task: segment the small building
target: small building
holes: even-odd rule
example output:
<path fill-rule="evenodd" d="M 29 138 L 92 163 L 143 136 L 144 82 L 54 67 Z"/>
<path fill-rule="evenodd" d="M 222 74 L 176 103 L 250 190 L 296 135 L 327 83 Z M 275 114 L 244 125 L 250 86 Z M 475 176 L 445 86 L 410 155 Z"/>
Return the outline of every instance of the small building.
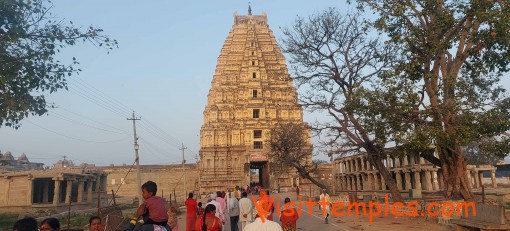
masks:
<path fill-rule="evenodd" d="M 65 169 L 60 171 L 52 170 L 20 171 L 0 174 L 0 210 L 7 211 L 40 208 L 56 208 L 68 205 L 71 203 L 75 205 L 97 205 L 98 196 L 98 192 L 105 195 L 106 190 L 107 176 L 106 172 L 92 169 Z"/>

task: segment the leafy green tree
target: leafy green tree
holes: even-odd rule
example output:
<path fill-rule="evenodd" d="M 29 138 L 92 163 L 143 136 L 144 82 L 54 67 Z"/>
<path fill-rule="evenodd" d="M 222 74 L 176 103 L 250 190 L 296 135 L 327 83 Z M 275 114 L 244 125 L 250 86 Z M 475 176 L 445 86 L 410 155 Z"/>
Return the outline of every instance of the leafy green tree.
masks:
<path fill-rule="evenodd" d="M 510 5 L 508 1 L 502 0 L 489 1 L 485 0 L 404 0 L 400 1 L 386 0 L 357 0 L 359 9 L 369 10 L 376 13 L 376 19 L 372 24 L 387 36 L 389 44 L 394 44 L 400 54 L 400 58 L 392 73 L 385 78 L 385 84 L 411 90 L 418 100 L 407 101 L 413 109 L 407 117 L 415 120 L 408 129 L 395 135 L 397 144 L 408 150 L 423 150 L 431 145 L 437 147 L 439 158 L 429 155 L 423 155 L 429 161 L 441 167 L 446 185 L 446 196 L 452 198 L 474 199 L 465 173 L 467 163 L 463 153 L 463 147 L 488 137 L 501 137 L 493 140 L 498 153 L 508 154 L 508 137 L 499 136 L 510 129 L 510 100 L 505 94 L 505 89 L 499 85 L 500 79 L 509 71 L 510 53 Z M 399 122 L 389 126 L 400 126 Z"/>
<path fill-rule="evenodd" d="M 411 91 L 402 88 L 396 89 L 389 89 L 382 83 L 382 78 L 388 70 L 392 70 L 395 55 L 394 48 L 386 45 L 377 37 L 371 38 L 367 35 L 370 31 L 359 14 L 350 14 L 344 15 L 335 9 L 331 8 L 321 13 L 304 18 L 299 17 L 290 28 L 284 28 L 283 51 L 290 55 L 291 68 L 293 76 L 301 90 L 300 98 L 301 104 L 314 112 L 322 112 L 327 114 L 331 120 L 320 121 L 313 125 L 315 131 L 329 139 L 329 144 L 334 144 L 335 148 L 331 153 L 346 155 L 366 152 L 371 163 L 381 174 L 395 201 L 403 201 L 396 183 L 384 163 L 388 154 L 387 146 L 393 139 L 394 129 L 405 129 L 401 117 L 408 109 L 406 102 L 401 102 L 404 98 L 413 97 L 406 94 Z M 399 126 L 387 126 L 390 122 Z M 399 122 L 394 122 L 397 117 Z"/>
<path fill-rule="evenodd" d="M 69 63 L 64 63 L 56 59 L 56 55 L 67 46 L 73 46 L 80 42 L 86 42 L 110 50 L 118 46 L 116 41 L 103 34 L 103 30 L 91 26 L 87 28 L 76 27 L 71 22 L 67 23 L 62 19 L 58 19 L 51 14 L 51 2 L 44 0 L 6 0 L 0 2 L 0 126 L 7 126 L 18 128 L 22 119 L 30 115 L 44 115 L 51 106 L 46 103 L 45 94 L 55 92 L 61 89 L 67 89 L 66 78 L 81 71 L 76 67 L 78 63 L 75 58 Z"/>

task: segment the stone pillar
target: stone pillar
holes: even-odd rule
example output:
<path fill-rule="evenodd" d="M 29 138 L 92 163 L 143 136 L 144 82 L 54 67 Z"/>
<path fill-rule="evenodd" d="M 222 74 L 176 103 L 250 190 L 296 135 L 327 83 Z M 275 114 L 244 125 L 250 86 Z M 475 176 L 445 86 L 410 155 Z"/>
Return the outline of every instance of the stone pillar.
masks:
<path fill-rule="evenodd" d="M 474 176 L 475 188 L 479 188 L 480 187 L 480 183 L 479 178 L 480 180 L 479 176 L 479 172 L 478 170 L 474 170 Z"/>
<path fill-rule="evenodd" d="M 378 191 L 380 190 L 379 185 L 378 173 L 374 173 L 374 190 Z"/>
<path fill-rule="evenodd" d="M 438 179 L 437 170 L 433 170 L 432 172 L 432 176 L 433 190 L 435 191 L 439 191 L 440 189 L 439 190 Z"/>
<path fill-rule="evenodd" d="M 360 158 L 361 170 L 364 171 L 366 170 L 365 165 L 364 157 L 362 157 Z"/>
<path fill-rule="evenodd" d="M 422 189 L 421 184 L 421 180 L 420 171 L 416 171 L 414 172 L 415 182 L 415 187 L 414 189 L 422 190 L 420 189 Z"/>
<path fill-rule="evenodd" d="M 430 191 L 433 189 L 432 186 L 431 175 L 431 171 L 427 169 L 427 170 L 424 171 L 424 175 L 425 179 L 424 178 L 425 184 L 425 190 Z"/>
<path fill-rule="evenodd" d="M 478 174 L 478 178 L 480 182 L 480 187 L 484 186 L 483 185 L 483 171 L 479 171 Z"/>
<path fill-rule="evenodd" d="M 493 188 L 497 188 L 497 183 L 496 179 L 495 170 L 492 170 L 491 172 L 491 176 L 492 184 Z"/>
<path fill-rule="evenodd" d="M 361 185 L 361 178 L 360 174 L 357 174 L 356 177 L 356 190 L 360 191 L 362 190 Z"/>
<path fill-rule="evenodd" d="M 78 183 L 78 190 L 77 199 L 77 203 L 79 203 L 83 202 L 83 196 L 84 186 L 84 182 L 83 180 L 79 180 Z"/>
<path fill-rule="evenodd" d="M 57 206 L 59 204 L 60 198 L 60 185 L 61 181 L 59 180 L 58 180 L 53 181 L 55 182 L 54 193 L 53 201 L 53 205 Z"/>
<path fill-rule="evenodd" d="M 367 190 L 374 190 L 372 176 L 373 178 L 373 174 L 372 173 L 368 173 L 367 176 L 367 181 L 368 185 Z"/>
<path fill-rule="evenodd" d="M 409 164 L 408 161 L 408 156 L 404 156 L 403 159 L 403 166 L 401 167 L 404 167 L 408 165 Z"/>
<path fill-rule="evenodd" d="M 409 190 L 412 189 L 412 185 L 411 182 L 412 184 L 410 173 L 407 169 L 406 171 L 404 171 L 406 184 L 405 189 L 405 190 Z"/>
<path fill-rule="evenodd" d="M 92 188 L 92 182 L 93 181 L 89 180 L 87 182 L 87 201 L 90 205 L 92 202 L 93 195 Z"/>
<path fill-rule="evenodd" d="M 71 180 L 67 180 L 66 185 L 65 203 L 65 204 L 69 204 L 71 202 L 70 198 L 71 200 L 72 188 L 72 182 Z"/>
<path fill-rule="evenodd" d="M 396 168 L 400 168 L 401 167 L 400 162 L 400 158 L 399 157 L 395 157 L 394 159 L 395 163 L 394 161 L 394 165 Z"/>
<path fill-rule="evenodd" d="M 388 155 L 386 156 L 387 168 L 391 168 L 391 159 L 390 155 Z"/>
<path fill-rule="evenodd" d="M 100 191 L 101 187 L 100 189 L 101 183 L 101 177 L 98 175 L 96 178 L 96 184 L 95 191 L 96 193 Z"/>
<path fill-rule="evenodd" d="M 396 180 L 397 188 L 400 190 L 402 190 L 402 180 L 400 171 L 395 171 L 396 176 Z"/>
<path fill-rule="evenodd" d="M 471 170 L 467 169 L 466 172 L 466 178 L 470 188 L 473 188 L 471 173 Z"/>
<path fill-rule="evenodd" d="M 45 184 L 43 184 L 42 188 L 42 192 L 43 196 L 42 203 L 48 203 L 49 201 L 49 184 L 47 183 Z"/>
<path fill-rule="evenodd" d="M 438 177 L 439 189 L 441 190 L 445 189 L 445 184 L 443 175 L 442 171 L 440 171 L 442 172 L 438 171 Z"/>
<path fill-rule="evenodd" d="M 360 170 L 359 162 L 358 161 L 357 158 L 353 159 L 356 173 L 357 172 L 361 171 Z"/>
<path fill-rule="evenodd" d="M 355 190 L 355 182 L 354 175 L 350 175 L 350 190 L 353 191 Z"/>
<path fill-rule="evenodd" d="M 421 165 L 425 164 L 425 161 L 423 157 L 419 157 L 419 162 Z"/>
<path fill-rule="evenodd" d="M 372 167 L 369 160 L 368 161 L 368 157 L 366 161 L 367 169 L 368 170 L 370 170 L 368 171 L 372 170 Z"/>
<path fill-rule="evenodd" d="M 28 183 L 26 197 L 26 205 L 32 205 L 33 201 L 34 185 L 34 178 L 30 176 L 30 173 L 28 177 L 31 177 L 28 179 Z"/>

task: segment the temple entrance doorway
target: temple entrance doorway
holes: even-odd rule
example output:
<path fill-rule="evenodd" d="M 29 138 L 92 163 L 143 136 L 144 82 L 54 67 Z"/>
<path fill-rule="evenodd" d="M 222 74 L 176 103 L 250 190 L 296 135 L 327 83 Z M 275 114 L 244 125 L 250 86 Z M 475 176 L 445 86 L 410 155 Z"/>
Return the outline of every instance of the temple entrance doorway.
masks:
<path fill-rule="evenodd" d="M 270 188 L 269 170 L 269 166 L 268 161 L 251 161 L 250 164 L 250 170 L 256 170 L 257 173 L 258 171 L 258 182 L 255 182 L 262 187 L 261 188 L 267 189 Z"/>

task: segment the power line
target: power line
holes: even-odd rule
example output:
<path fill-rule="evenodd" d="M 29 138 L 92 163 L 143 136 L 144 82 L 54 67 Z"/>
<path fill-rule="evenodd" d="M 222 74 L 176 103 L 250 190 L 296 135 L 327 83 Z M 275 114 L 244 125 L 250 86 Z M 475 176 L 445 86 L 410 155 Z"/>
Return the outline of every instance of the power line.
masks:
<path fill-rule="evenodd" d="M 75 80 L 69 82 L 77 88 L 78 88 L 89 93 L 101 101 L 105 104 L 108 105 L 115 110 L 116 110 L 122 113 L 129 114 L 131 110 L 118 101 L 108 96 L 104 93 L 96 88 L 88 84 L 82 80 L 78 78 L 71 78 L 71 80 Z"/>
<path fill-rule="evenodd" d="M 58 107 L 56 107 L 56 109 L 60 109 L 75 115 L 89 120 L 96 123 L 106 127 L 120 131 L 124 133 L 129 133 L 126 130 L 120 129 L 107 124 L 96 120 L 86 116 L 72 111 L 68 109 L 64 108 L 60 106 Z"/>
<path fill-rule="evenodd" d="M 127 137 L 122 138 L 122 139 L 106 141 L 95 141 L 87 140 L 70 136 L 57 132 L 39 125 L 27 119 L 26 120 L 26 121 L 42 129 L 47 131 L 58 135 L 64 137 L 84 142 L 93 143 L 112 143 L 121 141 L 126 139 Z"/>
<path fill-rule="evenodd" d="M 109 96 L 102 91 L 86 82 L 78 77 L 75 78 L 72 78 L 70 82 L 74 87 L 76 91 L 72 91 L 83 98 L 118 115 L 123 116 L 133 110 L 119 101 Z M 145 131 L 149 134 L 175 147 L 179 147 L 183 142 L 166 132 L 146 119 L 143 119 L 139 125 L 141 129 Z M 136 114 L 141 117 L 139 113 Z"/>
<path fill-rule="evenodd" d="M 52 113 L 57 117 L 63 120 L 67 121 L 71 123 L 77 124 L 82 126 L 87 127 L 98 130 L 108 132 L 119 134 L 126 134 L 126 132 L 123 133 L 109 130 L 101 128 L 91 125 L 78 121 L 71 119 L 65 116 L 60 114 L 53 111 Z"/>

